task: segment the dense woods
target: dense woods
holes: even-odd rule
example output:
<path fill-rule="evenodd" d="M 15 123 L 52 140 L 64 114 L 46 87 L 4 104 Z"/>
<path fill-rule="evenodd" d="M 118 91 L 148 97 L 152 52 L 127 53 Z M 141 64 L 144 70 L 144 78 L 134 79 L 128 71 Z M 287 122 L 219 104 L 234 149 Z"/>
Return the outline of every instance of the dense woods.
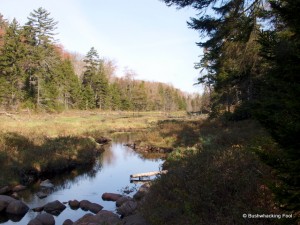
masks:
<path fill-rule="evenodd" d="M 169 85 L 157 82 L 149 82 L 135 79 L 135 72 L 126 68 L 122 77 L 115 76 L 116 66 L 114 62 L 99 55 L 96 49 L 92 47 L 84 56 L 66 51 L 55 39 L 57 23 L 45 9 L 39 8 L 31 13 L 26 24 L 22 26 L 16 20 L 10 21 L 5 20 L 3 16 L 0 17 L 0 108 L 13 111 L 26 108 L 41 111 L 58 111 L 66 109 L 86 109 L 119 110 L 146 111 L 154 110 L 167 111 L 181 110 L 200 111 L 200 95 L 189 95 Z"/>
<path fill-rule="evenodd" d="M 283 183 L 274 185 L 273 189 L 281 203 L 281 207 L 291 210 L 299 210 L 299 200 L 300 196 L 299 189 L 299 134 L 300 120 L 299 116 L 300 108 L 299 98 L 300 94 L 299 76 L 300 70 L 300 18 L 299 14 L 300 2 L 292 0 L 204 0 L 163 0 L 168 6 L 174 5 L 180 8 L 191 6 L 199 12 L 196 18 L 192 18 L 188 23 L 189 27 L 198 31 L 204 38 L 197 44 L 205 50 L 201 60 L 196 67 L 202 70 L 198 81 L 206 86 L 210 97 L 211 116 L 220 117 L 231 120 L 239 120 L 253 118 L 257 120 L 268 130 L 283 149 L 279 155 L 272 154 L 272 150 L 265 152 L 257 151 L 267 163 L 276 168 Z"/>

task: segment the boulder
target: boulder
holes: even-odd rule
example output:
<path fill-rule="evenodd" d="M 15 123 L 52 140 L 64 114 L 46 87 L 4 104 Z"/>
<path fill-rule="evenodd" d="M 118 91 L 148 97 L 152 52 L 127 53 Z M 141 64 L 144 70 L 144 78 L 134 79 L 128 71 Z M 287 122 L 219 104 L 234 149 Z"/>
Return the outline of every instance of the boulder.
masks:
<path fill-rule="evenodd" d="M 45 198 L 49 195 L 41 191 L 39 192 L 37 192 L 36 195 L 41 199 Z"/>
<path fill-rule="evenodd" d="M 31 220 L 30 220 L 27 225 L 43 225 L 41 221 L 40 221 L 35 218 Z"/>
<path fill-rule="evenodd" d="M 139 214 L 135 214 L 133 215 L 128 216 L 124 218 L 123 217 L 122 223 L 123 221 L 123 225 L 148 225 L 148 224 L 144 218 Z"/>
<path fill-rule="evenodd" d="M 14 192 L 18 192 L 22 191 L 26 189 L 26 186 L 22 185 L 18 185 L 12 188 L 13 193 Z"/>
<path fill-rule="evenodd" d="M 15 199 L 9 196 L 4 195 L 0 195 L 0 212 L 4 211 L 6 209 L 10 202 L 15 201 L 16 201 Z"/>
<path fill-rule="evenodd" d="M 121 223 L 119 216 L 109 211 L 103 210 L 100 211 L 100 212 L 95 215 L 89 214 L 87 214 L 72 224 L 75 225 L 84 225 L 88 224 L 93 225 L 120 225 Z"/>
<path fill-rule="evenodd" d="M 7 193 L 11 191 L 11 188 L 8 186 L 3 186 L 5 187 L 1 187 L 0 190 L 0 195 L 6 194 Z"/>
<path fill-rule="evenodd" d="M 42 181 L 40 184 L 41 187 L 48 188 L 53 188 L 54 186 L 49 179 Z"/>
<path fill-rule="evenodd" d="M 80 202 L 76 200 L 71 200 L 68 202 L 70 207 L 72 208 L 70 209 L 78 209 L 80 206 Z"/>
<path fill-rule="evenodd" d="M 39 221 L 44 225 L 55 225 L 55 220 L 53 216 L 47 213 L 42 213 L 44 214 L 40 214 L 34 219 L 37 219 Z"/>
<path fill-rule="evenodd" d="M 60 201 L 57 200 L 46 204 L 45 206 L 44 204 L 44 211 L 53 215 L 57 215 L 56 216 L 60 214 L 66 207 L 65 205 L 60 202 Z"/>
<path fill-rule="evenodd" d="M 91 202 L 87 200 L 83 200 L 81 201 L 80 202 L 80 208 L 85 211 L 87 211 L 89 206 L 91 203 Z"/>
<path fill-rule="evenodd" d="M 76 225 L 89 224 L 87 223 L 92 221 L 91 220 L 94 216 L 93 214 L 89 213 L 87 214 L 86 214 L 82 217 L 73 223 L 73 225 Z"/>
<path fill-rule="evenodd" d="M 133 199 L 140 200 L 149 192 L 150 187 L 150 183 L 146 183 L 142 185 L 137 192 L 133 197 L 135 198 Z"/>
<path fill-rule="evenodd" d="M 62 225 L 73 225 L 73 221 L 69 219 L 68 219 L 64 221 Z"/>
<path fill-rule="evenodd" d="M 11 201 L 8 205 L 6 209 L 6 213 L 12 214 L 15 215 L 24 215 L 28 212 L 29 208 L 26 204 L 19 200 L 13 200 L 15 201 Z"/>
<path fill-rule="evenodd" d="M 128 216 L 133 214 L 137 208 L 137 202 L 133 201 L 126 201 L 126 202 L 122 204 L 118 209 L 117 207 L 117 213 L 124 217 Z"/>
<path fill-rule="evenodd" d="M 96 214 L 103 209 L 103 206 L 100 205 L 96 203 L 92 203 L 88 205 L 88 209 L 91 213 L 92 212 Z"/>
<path fill-rule="evenodd" d="M 117 225 L 121 223 L 121 221 L 118 215 L 117 215 L 112 212 L 106 210 L 102 210 L 93 217 L 96 218 L 96 221 L 101 221 L 101 223 L 99 224 L 102 224 Z"/>
<path fill-rule="evenodd" d="M 100 205 L 96 203 L 91 203 L 91 202 L 87 200 L 84 200 L 80 201 L 80 208 L 83 210 L 87 211 L 87 210 L 92 212 L 96 214 L 97 213 L 103 209 L 103 206 Z"/>
<path fill-rule="evenodd" d="M 120 197 L 121 199 L 122 195 L 114 193 L 105 193 L 102 195 L 102 199 L 106 201 L 117 201 Z"/>
<path fill-rule="evenodd" d="M 119 207 L 124 203 L 128 201 L 133 200 L 131 197 L 127 196 L 123 196 L 116 201 L 116 206 Z"/>

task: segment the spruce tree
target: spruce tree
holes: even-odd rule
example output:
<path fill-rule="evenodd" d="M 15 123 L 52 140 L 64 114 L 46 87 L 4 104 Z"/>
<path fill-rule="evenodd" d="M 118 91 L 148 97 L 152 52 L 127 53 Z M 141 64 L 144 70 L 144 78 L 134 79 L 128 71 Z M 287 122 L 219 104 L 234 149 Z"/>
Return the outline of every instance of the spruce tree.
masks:
<path fill-rule="evenodd" d="M 31 94 L 38 108 L 42 106 L 45 107 L 49 107 L 50 102 L 55 100 L 58 96 L 58 90 L 53 90 L 57 88 L 53 79 L 56 75 L 54 73 L 55 67 L 57 67 L 59 63 L 60 59 L 57 53 L 54 48 L 54 38 L 57 22 L 55 22 L 53 18 L 50 18 L 50 13 L 46 10 L 40 7 L 32 12 L 28 18 L 28 22 L 25 26 L 25 33 L 27 36 L 28 43 L 32 49 L 31 50 L 33 64 L 30 69 L 29 80 L 29 85 L 31 88 Z"/>
<path fill-rule="evenodd" d="M 1 82 L 0 84 L 3 91 L 1 95 L 2 103 L 9 107 L 16 108 L 20 104 L 24 97 L 24 93 L 25 73 L 23 66 L 23 62 L 25 57 L 26 57 L 24 44 L 22 42 L 20 31 L 21 29 L 17 21 L 14 19 L 9 25 L 5 31 L 5 35 L 3 37 L 3 45 L 1 49 L 0 60 L 0 76 Z"/>

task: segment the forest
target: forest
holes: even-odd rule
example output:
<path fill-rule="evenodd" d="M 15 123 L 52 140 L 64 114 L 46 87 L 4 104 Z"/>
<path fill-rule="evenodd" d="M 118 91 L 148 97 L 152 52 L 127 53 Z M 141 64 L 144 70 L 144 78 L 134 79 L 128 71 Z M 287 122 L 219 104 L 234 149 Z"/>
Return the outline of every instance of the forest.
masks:
<path fill-rule="evenodd" d="M 173 111 L 180 110 L 199 111 L 200 103 L 200 96 L 186 94 L 170 85 L 157 82 L 144 81 L 135 79 L 136 74 L 133 70 L 125 69 L 123 76 L 118 78 L 115 74 L 116 65 L 113 61 L 100 56 L 94 46 L 83 56 L 77 53 L 71 53 L 65 50 L 55 39 L 55 32 L 57 23 L 46 9 L 40 8 L 31 13 L 28 17 L 28 21 L 25 25 L 21 26 L 16 19 L 9 21 L 5 20 L 4 16 L 0 15 L 0 107 L 5 110 L 15 111 L 25 109 L 48 112 L 69 109 L 85 109 L 147 111 Z"/>
<path fill-rule="evenodd" d="M 201 70 L 198 82 L 205 85 L 209 91 L 211 112 L 211 117 L 222 118 L 227 121 L 239 121 L 247 119 L 254 119 L 264 126 L 283 150 L 275 156 L 271 150 L 264 152 L 260 151 L 256 152 L 266 163 L 276 169 L 281 182 L 273 187 L 274 192 L 284 208 L 291 210 L 299 210 L 300 193 L 299 188 L 300 144 L 299 140 L 300 132 L 300 103 L 299 99 L 300 93 L 299 77 L 300 71 L 300 2 L 292 0 L 230 0 L 226 1 L 218 0 L 162 0 L 169 6 L 175 6 L 179 8 L 192 7 L 199 13 L 187 23 L 189 27 L 199 32 L 201 38 L 198 45 L 204 49 L 204 54 L 195 67 Z"/>

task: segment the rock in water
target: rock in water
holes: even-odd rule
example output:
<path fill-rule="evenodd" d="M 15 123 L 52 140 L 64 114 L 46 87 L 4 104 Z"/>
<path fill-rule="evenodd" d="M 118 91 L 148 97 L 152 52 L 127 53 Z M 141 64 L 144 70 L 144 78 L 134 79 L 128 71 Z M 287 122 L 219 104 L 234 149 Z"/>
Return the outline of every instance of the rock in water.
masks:
<path fill-rule="evenodd" d="M 83 200 L 81 201 L 80 202 L 80 207 L 81 209 L 86 211 L 88 210 L 96 214 L 97 213 L 103 209 L 103 206 L 100 205 L 96 203 L 91 203 L 91 202 L 87 200 Z"/>
<path fill-rule="evenodd" d="M 47 179 L 47 180 L 42 181 L 40 184 L 41 187 L 48 188 L 52 188 L 55 186 L 50 182 L 51 181 Z"/>
<path fill-rule="evenodd" d="M 48 195 L 45 193 L 41 191 L 39 192 L 37 192 L 36 195 L 41 199 L 46 198 Z"/>
<path fill-rule="evenodd" d="M 60 201 L 57 200 L 46 204 L 45 206 L 44 204 L 44 211 L 53 215 L 59 215 L 66 207 L 65 205 L 60 202 Z"/>
<path fill-rule="evenodd" d="M 121 199 L 122 195 L 113 193 L 105 193 L 102 195 L 102 199 L 106 201 L 117 201 L 120 197 Z"/>
<path fill-rule="evenodd" d="M 68 202 L 70 207 L 72 208 L 70 209 L 78 209 L 80 206 L 80 202 L 76 200 L 71 200 Z"/>
<path fill-rule="evenodd" d="M 40 214 L 35 218 L 40 221 L 41 221 L 43 225 L 55 225 L 55 220 L 53 216 L 47 213 L 42 213 L 44 214 Z"/>
<path fill-rule="evenodd" d="M 117 212 L 122 216 L 126 217 L 127 216 L 132 215 L 137 208 L 137 203 L 134 201 L 126 201 L 126 202 L 122 204 L 118 209 L 117 207 Z"/>
<path fill-rule="evenodd" d="M 0 195 L 0 212 L 5 211 L 5 210 L 9 204 L 10 202 L 15 201 L 16 201 L 15 199 L 9 196 L 4 195 Z"/>
<path fill-rule="evenodd" d="M 73 221 L 69 219 L 68 219 L 64 221 L 62 225 L 73 225 Z"/>
<path fill-rule="evenodd" d="M 11 202 L 10 202 L 7 207 L 6 209 L 6 213 L 12 214 L 15 215 L 24 215 L 28 212 L 29 208 L 26 204 L 19 200 L 15 200 Z"/>

